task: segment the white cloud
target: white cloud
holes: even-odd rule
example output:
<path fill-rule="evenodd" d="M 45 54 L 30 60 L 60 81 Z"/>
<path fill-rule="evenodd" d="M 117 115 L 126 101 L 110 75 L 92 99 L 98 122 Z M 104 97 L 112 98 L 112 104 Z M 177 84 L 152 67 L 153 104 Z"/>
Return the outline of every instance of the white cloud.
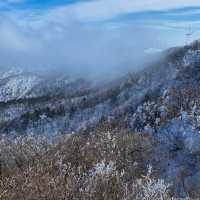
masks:
<path fill-rule="evenodd" d="M 69 15 L 70 15 L 81 21 L 84 21 L 107 20 L 117 16 L 120 15 L 128 13 L 135 12 L 163 10 L 179 8 L 187 7 L 200 6 L 200 1 L 198 0 L 142 0 L 138 1 L 134 0 L 95 0 L 97 1 L 92 1 L 80 3 L 77 3 L 73 5 L 68 6 L 64 6 L 60 8 L 55 9 L 50 13 L 54 15 L 55 16 L 64 18 L 62 17 Z"/>
<path fill-rule="evenodd" d="M 181 41 L 179 32 L 174 33 L 173 29 L 176 24 L 169 24 L 172 22 L 154 21 L 156 22 L 149 21 L 138 24 L 114 23 L 102 22 L 117 16 L 129 13 L 135 12 L 176 8 L 184 6 L 200 6 L 200 2 L 192 0 L 188 1 L 182 0 L 143 0 L 138 1 L 134 0 L 98 0 L 79 3 L 58 7 L 51 9 L 37 11 L 33 10 L 27 10 L 11 12 L 5 12 L 4 16 L 0 16 L 0 47 L 1 63 L 14 63 L 20 65 L 26 65 L 35 66 L 39 64 L 43 66 L 51 65 L 60 65 L 74 68 L 83 66 L 88 69 L 95 68 L 96 73 L 100 72 L 96 68 L 100 66 L 104 72 L 106 67 L 114 69 L 120 65 L 130 67 L 137 57 L 139 57 L 142 51 L 149 48 L 164 48 L 168 45 L 168 41 L 177 44 L 177 38 Z M 99 25 L 95 25 L 90 21 L 95 21 L 100 22 Z M 166 30 L 162 31 L 163 27 L 170 27 Z M 156 25 L 160 30 L 155 31 Z M 184 35 L 182 31 L 182 36 L 184 41 Z M 148 33 L 148 39 L 146 36 Z"/>
<path fill-rule="evenodd" d="M 179 17 L 182 16 L 180 17 L 184 16 L 197 15 L 199 15 L 200 17 L 200 9 L 194 9 L 196 10 L 192 9 L 190 10 L 183 11 L 173 12 L 175 13 L 171 12 L 173 13 L 169 12 L 170 13 L 165 13 L 166 15 L 175 17 Z"/>
<path fill-rule="evenodd" d="M 200 6 L 200 0 L 138 0 L 93 0 L 95 1 L 83 2 L 77 3 L 64 6 L 57 7 L 52 9 L 41 11 L 39 15 L 33 11 L 29 10 L 25 13 L 28 15 L 35 16 L 34 23 L 29 18 L 28 21 L 29 26 L 31 22 L 35 27 L 40 26 L 49 23 L 53 23 L 58 25 L 65 26 L 70 23 L 79 22 L 103 21 L 109 20 L 115 17 L 126 14 L 130 13 L 150 11 L 166 10 L 187 7 Z M 16 1 L 21 1 L 19 0 L 13 0 Z"/>

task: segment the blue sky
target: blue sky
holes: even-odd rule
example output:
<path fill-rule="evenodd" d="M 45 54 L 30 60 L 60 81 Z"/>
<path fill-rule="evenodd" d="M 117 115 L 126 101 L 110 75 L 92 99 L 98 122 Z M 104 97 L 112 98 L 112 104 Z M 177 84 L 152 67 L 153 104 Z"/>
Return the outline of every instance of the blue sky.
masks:
<path fill-rule="evenodd" d="M 2 56 L 1 62 L 6 65 L 16 64 L 21 65 L 38 65 L 38 59 L 41 65 L 64 65 L 68 66 L 81 65 L 87 66 L 100 65 L 105 68 L 109 65 L 115 66 L 124 64 L 129 65 L 138 57 L 149 49 L 159 50 L 178 45 L 184 45 L 186 41 L 185 33 L 189 32 L 193 33 L 192 37 L 187 39 L 188 42 L 199 38 L 200 18 L 200 1 L 196 0 L 142 0 L 138 1 L 134 0 L 0 0 L 0 53 Z"/>
<path fill-rule="evenodd" d="M 43 9 L 52 8 L 56 6 L 59 6 L 72 4 L 82 1 L 80 0 L 24 0 L 22 1 L 15 0 L 8 2 L 7 0 L 6 4 L 14 8 L 21 9 Z M 83 3 L 84 0 L 82 0 Z"/>

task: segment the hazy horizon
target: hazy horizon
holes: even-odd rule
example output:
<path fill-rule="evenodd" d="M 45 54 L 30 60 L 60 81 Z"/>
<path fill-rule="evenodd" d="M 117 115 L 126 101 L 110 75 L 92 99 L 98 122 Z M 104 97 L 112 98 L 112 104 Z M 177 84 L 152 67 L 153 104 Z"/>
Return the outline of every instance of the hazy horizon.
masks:
<path fill-rule="evenodd" d="M 200 25 L 200 3 L 194 0 L 189 2 L 184 0 L 182 3 L 172 1 L 144 0 L 139 2 L 128 0 L 95 0 L 91 1 L 69 0 L 52 0 L 42 2 L 38 0 L 5 0 L 0 2 L 0 57 L 1 59 L 0 66 L 9 67 L 36 69 L 55 69 L 59 68 L 78 73 L 104 74 L 109 73 L 121 73 L 123 70 L 134 69 L 143 62 L 146 55 L 153 51 L 159 51 L 167 48 L 171 46 L 182 45 L 186 44 L 186 39 L 185 35 L 188 31 L 193 33 L 188 42 L 198 38 L 198 29 Z"/>

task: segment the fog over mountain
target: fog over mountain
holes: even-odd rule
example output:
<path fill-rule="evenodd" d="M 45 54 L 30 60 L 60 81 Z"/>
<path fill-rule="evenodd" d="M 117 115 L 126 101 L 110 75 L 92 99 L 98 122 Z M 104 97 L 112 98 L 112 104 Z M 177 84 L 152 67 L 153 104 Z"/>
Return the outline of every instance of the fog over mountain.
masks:
<path fill-rule="evenodd" d="M 99 26 L 96 24 L 89 25 L 85 24 L 75 23 L 70 24 L 64 29 L 58 26 L 52 27 L 54 29 L 41 27 L 35 30 L 34 28 L 30 29 L 25 28 L 24 32 L 21 31 L 21 26 L 17 25 L 13 22 L 2 20 L 1 24 L 0 35 L 1 45 L 0 49 L 1 59 L 1 66 L 10 67 L 36 69 L 42 69 L 47 70 L 52 69 L 61 68 L 70 72 L 91 74 L 106 73 L 113 74 L 121 73 L 126 70 L 137 68 L 137 65 L 141 63 L 145 55 L 145 49 L 152 47 L 158 48 L 163 47 L 152 38 L 157 34 L 155 30 L 147 30 L 138 26 L 134 27 L 125 25 L 122 27 L 118 27 L 114 24 L 109 26 L 104 24 Z M 144 41 L 146 34 L 148 34 L 148 39 Z"/>
<path fill-rule="evenodd" d="M 1 45 L 0 52 L 2 57 L 1 62 L 1 66 L 10 66 L 34 69 L 36 68 L 48 70 L 49 69 L 62 68 L 71 72 L 91 73 L 101 73 L 105 72 L 114 73 L 121 72 L 130 68 L 136 68 L 138 63 L 140 63 L 145 55 L 144 50 L 152 45 L 153 31 L 149 32 L 149 42 L 148 40 L 144 42 L 142 40 L 147 32 L 142 28 L 134 29 L 126 26 L 121 30 L 112 29 L 105 27 L 99 27 L 95 25 L 91 27 L 86 25 L 78 24 L 76 25 L 72 24 L 59 36 L 58 32 L 46 34 L 53 34 L 47 37 L 43 35 L 39 35 L 38 38 L 32 33 L 28 32 L 28 33 L 21 34 L 16 27 L 6 24 L 4 28 L 0 29 Z"/>
<path fill-rule="evenodd" d="M 57 2 L 56 6 L 50 1 L 44 4 L 22 1 L 6 1 L 0 4 L 0 43 L 1 67 L 9 67 L 47 70 L 60 68 L 72 73 L 90 75 L 92 76 L 98 74 L 101 76 L 105 74 L 112 76 L 123 73 L 129 70 L 137 69 L 143 62 L 148 60 L 152 56 L 146 56 L 149 49 L 162 50 L 172 46 L 181 45 L 185 43 L 185 34 L 187 30 L 187 24 L 193 24 L 193 22 L 184 19 L 175 27 L 177 19 L 172 17 L 178 13 L 183 14 L 189 10 L 180 9 L 176 2 L 170 6 L 166 3 L 161 4 L 154 9 L 150 4 L 142 4 L 131 3 L 131 1 L 119 2 L 115 4 L 110 0 L 105 6 L 103 1 L 94 1 L 90 2 L 84 1 L 79 1 L 75 3 L 66 4 Z M 197 20 L 193 28 L 197 30 L 198 25 Z M 166 13 L 165 9 L 177 8 Z M 189 5 L 193 6 L 192 1 Z M 101 12 L 97 11 L 98 7 Z M 151 19 L 149 16 L 151 11 Z M 185 22 L 185 25 L 180 25 Z M 192 8 L 190 11 L 194 12 Z"/>

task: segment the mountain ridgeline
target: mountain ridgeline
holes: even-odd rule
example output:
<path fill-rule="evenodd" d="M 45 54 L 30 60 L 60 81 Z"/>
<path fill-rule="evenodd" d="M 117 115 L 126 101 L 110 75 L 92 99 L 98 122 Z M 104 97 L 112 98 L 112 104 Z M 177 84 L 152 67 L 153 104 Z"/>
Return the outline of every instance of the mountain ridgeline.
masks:
<path fill-rule="evenodd" d="M 58 74 L 49 78 L 35 73 L 25 72 L 21 70 L 12 70 L 2 71 L 0 75 L 0 106 L 1 110 L 0 117 L 0 129 L 2 133 L 11 135 L 35 133 L 36 134 L 55 135 L 61 133 L 69 134 L 72 132 L 82 131 L 95 127 L 104 120 L 109 121 L 116 122 L 133 130 L 142 131 L 148 124 L 156 130 L 163 124 L 164 119 L 160 120 L 158 124 L 155 124 L 155 119 L 167 115 L 166 120 L 169 120 L 168 115 L 168 107 L 172 106 L 172 101 L 168 101 L 169 98 L 177 99 L 173 96 L 186 90 L 197 93 L 200 74 L 198 70 L 198 66 L 200 58 L 199 47 L 199 43 L 195 41 L 192 45 L 181 48 L 173 48 L 164 52 L 157 61 L 137 72 L 129 73 L 128 75 L 109 83 L 98 85 L 83 79 L 73 79 L 66 75 L 62 75 Z M 141 119 L 139 109 L 150 109 L 152 113 L 148 113 L 148 115 L 154 114 L 146 119 Z M 175 114 L 180 116 L 180 110 L 174 110 Z M 151 107 L 156 107 L 154 112 Z M 175 108 L 179 109 L 185 108 Z"/>

